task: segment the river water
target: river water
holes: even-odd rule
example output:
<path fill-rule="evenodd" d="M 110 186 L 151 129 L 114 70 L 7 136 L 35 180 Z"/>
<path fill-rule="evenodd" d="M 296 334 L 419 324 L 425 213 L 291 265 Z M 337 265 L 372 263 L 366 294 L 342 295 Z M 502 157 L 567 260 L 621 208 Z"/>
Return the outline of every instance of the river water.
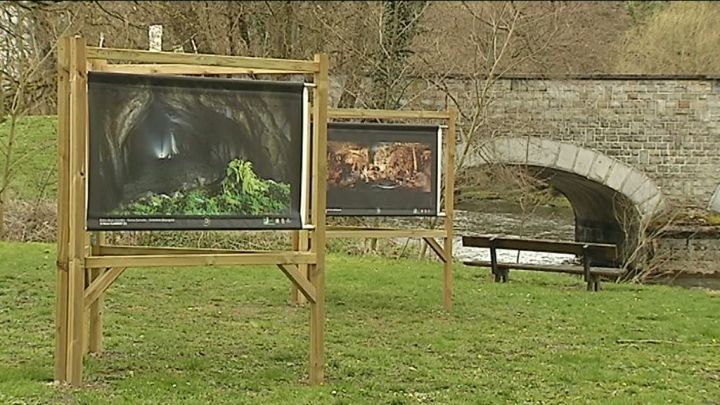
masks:
<path fill-rule="evenodd" d="M 455 213 L 454 227 L 455 231 L 454 256 L 460 260 L 490 260 L 489 249 L 462 247 L 461 235 L 488 234 L 515 236 L 529 238 L 570 241 L 574 240 L 574 214 L 571 208 L 562 206 L 557 207 L 545 206 L 537 206 L 530 212 L 524 212 L 519 205 L 503 200 L 484 200 L 470 204 L 460 204 Z M 574 255 L 537 252 L 519 252 L 512 250 L 498 250 L 498 260 L 504 262 L 517 262 L 547 264 L 560 264 L 574 261 Z M 652 282 L 690 288 L 701 288 L 720 290 L 720 277 L 715 276 L 688 274 L 677 274 L 672 276 L 653 280 Z"/>
<path fill-rule="evenodd" d="M 461 204 L 455 212 L 454 228 L 456 236 L 454 246 L 454 256 L 461 260 L 490 260 L 489 249 L 463 247 L 461 241 L 461 235 L 488 234 L 515 236 L 529 238 L 570 241 L 574 239 L 574 215 L 572 209 L 568 207 L 559 207 L 541 206 L 535 207 L 530 211 L 523 211 L 519 205 L 501 200 L 485 200 L 469 204 Z M 553 264 L 560 264 L 574 260 L 574 255 L 538 252 L 520 252 L 513 250 L 498 250 L 498 260 L 504 262 L 515 262 Z"/>

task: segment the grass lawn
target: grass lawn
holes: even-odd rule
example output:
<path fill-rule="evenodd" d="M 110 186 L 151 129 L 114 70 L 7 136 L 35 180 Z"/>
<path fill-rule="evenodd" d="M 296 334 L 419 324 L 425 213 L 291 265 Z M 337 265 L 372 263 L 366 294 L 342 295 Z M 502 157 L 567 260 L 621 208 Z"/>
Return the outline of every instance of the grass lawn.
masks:
<path fill-rule="evenodd" d="M 11 161 L 16 165 L 15 170 L 16 174 L 11 182 L 11 195 L 23 200 L 32 201 L 39 199 L 55 199 L 57 192 L 57 123 L 56 116 L 29 116 L 21 119 L 16 125 L 15 147 L 13 148 Z M 8 134 L 9 121 L 0 124 L 0 141 L 5 145 Z M 0 153 L 0 167 L 4 167 L 4 156 Z"/>
<path fill-rule="evenodd" d="M 321 403 L 619 403 L 716 403 L 720 398 L 720 296 L 706 291 L 675 289 L 671 287 L 605 284 L 604 292 L 587 293 L 581 280 L 568 276 L 513 272 L 510 284 L 492 284 L 486 271 L 456 266 L 455 307 L 451 314 L 441 310 L 440 265 L 430 262 L 330 255 L 327 278 L 326 386 L 310 387 L 305 384 L 308 349 L 308 310 L 286 306 L 289 283 L 279 271 L 269 266 L 208 269 L 130 269 L 110 289 L 106 299 L 105 354 L 86 358 L 85 388 L 76 390 L 52 387 L 53 357 L 54 249 L 51 245 L 0 243 L 0 403 Z M 618 344 L 620 339 L 654 339 L 664 343 Z"/>

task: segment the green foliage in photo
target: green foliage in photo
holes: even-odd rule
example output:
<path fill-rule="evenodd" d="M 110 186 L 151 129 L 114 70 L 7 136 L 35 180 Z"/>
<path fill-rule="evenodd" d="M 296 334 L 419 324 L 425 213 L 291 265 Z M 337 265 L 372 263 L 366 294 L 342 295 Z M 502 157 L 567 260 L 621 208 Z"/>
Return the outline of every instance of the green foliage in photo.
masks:
<path fill-rule="evenodd" d="M 200 186 L 184 191 L 176 191 L 171 194 L 153 194 L 142 197 L 130 203 L 120 207 L 114 214 L 157 215 L 217 215 L 239 213 L 248 215 L 279 214 L 287 212 L 290 205 L 290 188 L 288 184 L 276 182 L 272 180 L 259 178 L 253 169 L 251 162 L 235 159 L 228 164 L 224 178 L 221 183 L 220 193 L 213 193 L 206 188 Z"/>

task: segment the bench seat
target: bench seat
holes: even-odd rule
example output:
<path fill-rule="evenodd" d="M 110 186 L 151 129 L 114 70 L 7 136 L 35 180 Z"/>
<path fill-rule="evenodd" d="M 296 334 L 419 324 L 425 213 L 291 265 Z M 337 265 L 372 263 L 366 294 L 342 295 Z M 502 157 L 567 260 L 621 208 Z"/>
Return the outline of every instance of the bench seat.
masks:
<path fill-rule="evenodd" d="M 527 270 L 583 275 L 584 274 L 584 270 L 583 266 L 575 265 L 554 265 L 538 264 L 516 263 L 497 263 L 498 268 L 506 269 Z M 590 270 L 591 274 L 608 277 L 617 277 L 623 274 L 622 270 L 618 268 L 598 267 L 591 267 Z M 463 264 L 471 266 L 486 267 L 490 269 L 492 265 L 490 261 L 476 261 L 464 261 Z"/>

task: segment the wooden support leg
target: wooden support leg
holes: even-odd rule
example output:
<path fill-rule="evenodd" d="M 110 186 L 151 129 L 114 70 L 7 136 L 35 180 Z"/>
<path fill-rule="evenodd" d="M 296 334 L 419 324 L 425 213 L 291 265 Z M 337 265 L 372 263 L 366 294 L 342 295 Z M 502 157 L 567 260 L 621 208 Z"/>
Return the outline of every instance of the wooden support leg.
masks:
<path fill-rule="evenodd" d="M 502 282 L 505 283 L 508 281 L 509 277 L 510 268 L 506 267 L 500 270 L 502 274 Z"/>
<path fill-rule="evenodd" d="M 56 294 L 56 310 L 55 331 L 56 335 L 54 360 L 55 360 L 54 380 L 57 382 L 67 382 L 67 377 L 66 373 L 67 367 L 67 359 L 68 301 L 68 279 L 67 262 L 65 263 L 58 263 Z"/>
<path fill-rule="evenodd" d="M 494 246 L 494 238 L 491 238 L 490 242 L 491 244 L 490 251 L 491 265 L 491 269 L 492 273 L 494 276 L 494 281 L 496 282 L 500 282 L 502 277 L 502 275 L 497 265 L 497 255 L 496 250 Z"/>
<path fill-rule="evenodd" d="M 104 293 L 92 303 L 89 310 L 89 324 L 90 328 L 89 333 L 89 341 L 88 348 L 90 353 L 101 353 L 103 349 L 102 335 L 103 323 L 103 317 Z M 105 273 L 106 269 L 92 269 L 91 274 L 91 280 L 93 281 L 99 278 L 103 274 Z"/>
<path fill-rule="evenodd" d="M 68 317 L 67 340 L 68 349 L 67 353 L 66 378 L 72 386 L 79 386 L 82 382 L 83 342 L 84 338 L 83 334 L 85 313 L 84 302 L 84 298 L 85 270 L 80 259 L 73 258 L 70 263 L 69 275 L 68 300 Z"/>
<path fill-rule="evenodd" d="M 102 343 L 103 316 L 104 292 L 90 305 L 88 319 L 89 324 L 88 349 L 89 353 L 101 353 L 103 348 Z M 92 250 L 93 255 L 100 255 L 100 246 L 106 244 L 105 232 L 96 232 L 93 239 Z M 88 284 L 95 281 L 110 269 L 91 269 L 90 274 L 90 278 Z"/>
<path fill-rule="evenodd" d="M 297 231 L 293 233 L 293 238 L 292 242 L 294 251 L 307 251 L 309 248 L 309 236 L 308 231 Z M 307 301 L 305 297 L 298 289 L 295 283 L 291 283 L 290 300 L 289 298 L 290 305 L 296 305 L 296 306 L 305 304 Z M 298 271 L 306 278 L 308 278 L 308 264 L 301 264 L 297 266 Z"/>
<path fill-rule="evenodd" d="M 452 244 L 452 237 L 445 237 L 444 250 L 445 256 L 443 262 L 443 306 L 448 311 L 452 309 L 453 293 L 453 277 Z"/>
<path fill-rule="evenodd" d="M 85 258 L 88 253 L 86 245 L 89 240 L 85 231 L 85 209 L 87 125 L 87 62 L 85 56 L 85 40 L 77 35 L 70 40 L 70 70 L 69 141 L 69 216 L 69 240 L 68 247 L 69 257 L 68 280 L 68 311 L 66 380 L 76 387 L 82 383 L 82 372 L 85 308 L 84 304 L 85 282 Z"/>
<path fill-rule="evenodd" d="M 422 238 L 443 263 L 443 305 L 446 310 L 451 310 L 452 306 L 453 275 L 452 248 L 452 236 L 444 238 L 444 244 L 442 247 L 433 237 L 424 237 Z"/>
<path fill-rule="evenodd" d="M 597 281 L 597 276 L 591 274 L 591 267 L 590 258 L 588 252 L 589 246 L 584 244 L 583 249 L 583 271 L 584 279 L 587 284 L 587 291 L 597 291 L 596 283 Z"/>
<path fill-rule="evenodd" d="M 321 384 L 324 379 L 324 365 L 325 361 L 324 348 L 325 307 L 324 288 L 324 264 L 309 264 L 311 281 L 316 290 L 316 301 L 310 304 L 310 359 L 309 382 L 313 385 Z"/>
<path fill-rule="evenodd" d="M 57 235 L 57 264 L 55 330 L 54 377 L 55 382 L 63 383 L 67 381 L 67 362 L 68 296 L 68 276 L 69 262 L 68 255 L 69 233 L 69 92 L 69 52 L 70 40 L 67 36 L 59 39 L 57 51 L 58 59 L 58 87 L 57 106 L 58 128 L 58 182 Z"/>
<path fill-rule="evenodd" d="M 85 307 L 85 312 L 83 318 L 83 355 L 86 355 L 89 351 L 90 317 L 90 309 Z M 84 286 L 83 297 L 85 293 L 84 291 L 87 290 L 92 279 L 93 272 L 89 269 L 85 269 L 84 280 Z"/>

